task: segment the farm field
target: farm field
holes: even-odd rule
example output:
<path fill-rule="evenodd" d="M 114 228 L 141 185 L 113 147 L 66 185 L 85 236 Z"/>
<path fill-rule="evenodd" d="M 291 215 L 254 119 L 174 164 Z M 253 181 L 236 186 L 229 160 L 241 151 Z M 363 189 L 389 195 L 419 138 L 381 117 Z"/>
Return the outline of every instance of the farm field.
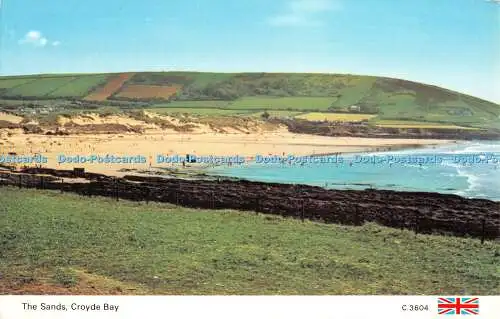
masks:
<path fill-rule="evenodd" d="M 304 119 L 310 121 L 324 121 L 322 120 L 331 121 L 359 121 L 368 120 L 376 117 L 376 115 L 364 114 L 339 113 L 326 113 L 315 112 L 311 113 L 307 113 L 296 116 L 296 118 Z"/>
<path fill-rule="evenodd" d="M 78 78 L 69 76 L 64 76 L 66 77 L 41 78 L 34 81 L 30 81 L 20 85 L 16 86 L 2 94 L 2 96 L 7 98 L 12 97 L 36 97 L 41 98 L 45 97 L 49 95 L 60 87 L 65 85 Z"/>
<path fill-rule="evenodd" d="M 333 107 L 346 107 L 357 104 L 366 96 L 369 94 L 377 78 L 371 77 L 359 77 L 357 78 L 350 79 L 342 90 L 342 94 L 338 98 L 334 100 Z"/>
<path fill-rule="evenodd" d="M 163 99 L 167 100 L 171 97 L 176 94 L 181 87 L 176 85 L 168 86 L 141 85 L 140 85 L 126 85 L 113 97 L 117 98 L 134 99 L 140 100 Z"/>
<path fill-rule="evenodd" d="M 212 100 L 210 101 L 174 101 L 167 103 L 162 103 L 153 105 L 152 107 L 157 108 L 223 108 L 231 106 L 231 101 Z"/>
<path fill-rule="evenodd" d="M 4 89 L 8 89 L 27 83 L 34 80 L 35 79 L 27 78 L 2 78 L 4 79 L 0 79 L 0 90 Z"/>
<path fill-rule="evenodd" d="M 335 99 L 328 97 L 245 97 L 234 101 L 230 105 L 231 108 L 251 109 L 262 110 L 295 110 L 293 111 L 302 110 L 327 110 Z"/>
<path fill-rule="evenodd" d="M 461 129 L 474 130 L 478 130 L 478 128 L 459 126 L 455 125 L 451 125 L 440 123 L 425 122 L 413 121 L 409 121 L 387 120 L 376 120 L 375 123 L 378 126 L 382 127 L 401 128 L 430 128 L 453 129 Z"/>
<path fill-rule="evenodd" d="M 85 96 L 96 87 L 105 83 L 105 82 L 109 75 L 100 74 L 98 75 L 94 75 L 82 76 L 78 77 L 53 91 L 48 95 L 49 97 L 60 98 L 81 98 Z"/>
<path fill-rule="evenodd" d="M 499 261 L 500 244 L 496 242 L 481 243 L 475 239 L 425 235 L 416 236 L 410 231 L 386 228 L 371 224 L 358 227 L 330 225 L 292 219 L 226 210 L 215 211 L 191 209 L 156 203 L 136 203 L 100 198 L 86 198 L 57 192 L 0 187 L 0 231 L 2 258 L 0 262 L 0 294 L 18 292 L 36 294 L 51 292 L 82 294 L 340 294 L 451 294 L 495 295 L 499 293 L 497 265 Z"/>
<path fill-rule="evenodd" d="M 26 103 L 22 100 L 18 100 L 4 99 L 0 99 L 0 105 L 9 105 L 18 106 L 20 107 L 24 105 Z"/>
<path fill-rule="evenodd" d="M 500 117 L 498 121 L 488 121 L 484 122 L 484 127 L 489 128 L 500 130 Z"/>
<path fill-rule="evenodd" d="M 265 111 L 266 112 L 268 113 L 270 117 L 279 118 L 292 118 L 297 116 L 298 115 L 303 114 L 303 112 L 299 111 L 295 111 L 277 110 L 268 110 L 270 111 Z M 263 111 L 259 111 L 261 112 L 256 112 L 251 114 L 252 116 L 261 118 L 264 113 L 265 112 Z"/>
<path fill-rule="evenodd" d="M 114 93 L 120 89 L 125 82 L 133 76 L 133 74 L 125 73 L 116 75 L 109 79 L 107 83 L 102 87 L 98 89 L 94 92 L 85 97 L 85 100 L 90 101 L 104 101 Z"/>

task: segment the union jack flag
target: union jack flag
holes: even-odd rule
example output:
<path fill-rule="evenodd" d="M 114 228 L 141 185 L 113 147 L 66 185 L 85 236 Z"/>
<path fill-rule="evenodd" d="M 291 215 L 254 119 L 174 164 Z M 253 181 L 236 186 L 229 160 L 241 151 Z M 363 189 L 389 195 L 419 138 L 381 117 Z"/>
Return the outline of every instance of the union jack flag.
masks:
<path fill-rule="evenodd" d="M 455 315 L 479 315 L 479 298 L 470 298 L 452 297 L 450 298 L 438 298 L 438 314 Z"/>

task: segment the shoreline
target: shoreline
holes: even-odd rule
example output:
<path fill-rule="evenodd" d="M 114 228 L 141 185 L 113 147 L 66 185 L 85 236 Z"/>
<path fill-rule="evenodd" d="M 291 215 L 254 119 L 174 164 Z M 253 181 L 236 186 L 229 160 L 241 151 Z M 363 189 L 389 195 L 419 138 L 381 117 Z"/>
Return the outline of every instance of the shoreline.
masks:
<path fill-rule="evenodd" d="M 414 144 L 416 145 L 396 145 L 392 146 L 387 149 L 380 150 L 379 148 L 372 149 L 368 149 L 357 151 L 334 152 L 328 153 L 314 153 L 302 155 L 300 156 L 311 157 L 321 157 L 332 156 L 339 155 L 337 156 L 357 154 L 378 153 L 384 153 L 389 154 L 394 151 L 409 150 L 417 150 L 425 148 L 431 146 L 436 146 L 436 144 Z M 201 169 L 207 169 L 219 167 L 224 167 L 228 164 L 220 164 L 213 166 L 207 164 L 203 166 L 197 166 Z M 438 144 L 437 145 L 441 146 L 452 145 L 459 145 L 466 141 L 448 141 L 448 143 Z M 191 167 L 189 163 L 185 167 Z M 279 155 L 277 154 L 271 154 L 274 155 Z"/>
<path fill-rule="evenodd" d="M 240 167 L 236 166 L 232 168 L 225 165 L 220 165 L 206 169 L 206 174 L 223 178 L 230 178 L 260 182 L 295 184 L 299 183 L 328 189 L 345 190 L 353 190 L 374 189 L 378 190 L 430 192 L 442 194 L 453 194 L 467 198 L 485 199 L 500 201 L 497 191 L 492 193 L 491 188 L 469 192 L 473 187 L 470 176 L 483 176 L 482 170 L 466 173 L 471 175 L 465 175 L 455 172 L 456 176 L 448 182 L 433 181 L 431 176 L 428 185 L 422 184 L 407 183 L 396 175 L 401 173 L 384 172 L 384 168 L 379 169 L 365 168 L 360 167 L 360 159 L 365 157 L 383 158 L 403 150 L 408 150 L 416 152 L 405 152 L 398 155 L 415 162 L 408 163 L 414 168 L 409 174 L 420 174 L 418 168 L 419 158 L 429 158 L 429 162 L 423 164 L 425 169 L 438 174 L 449 174 L 434 165 L 440 157 L 432 157 L 440 152 L 448 153 L 447 146 L 456 147 L 463 149 L 469 147 L 468 142 L 454 141 L 453 143 L 441 145 L 435 150 L 423 145 L 415 147 L 400 147 L 391 151 L 380 151 L 376 153 L 366 152 L 358 152 L 339 154 L 344 157 L 342 162 L 327 162 L 332 164 L 331 168 L 326 162 L 318 163 L 310 162 L 306 163 L 306 171 L 303 178 L 290 177 L 286 173 L 287 163 L 269 163 L 269 165 L 254 163 L 249 163 Z M 371 178 L 358 178 L 356 174 L 366 174 L 380 176 L 386 182 L 380 182 Z M 492 163 L 491 171 L 492 177 L 498 176 L 498 165 Z M 270 168 L 274 167 L 285 170 L 268 176 Z M 290 166 L 292 172 L 297 172 L 296 168 L 302 163 L 296 162 Z M 465 188 L 459 181 L 467 176 Z M 356 168 L 353 174 L 347 165 L 352 166 L 352 162 Z M 401 165 L 393 161 L 391 165 L 397 168 Z M 360 155 L 359 160 L 355 160 L 353 154 Z M 487 177 L 485 184 L 489 185 L 491 178 Z M 325 175 L 317 175 L 320 170 Z M 383 178 L 384 174 L 391 177 Z M 496 158 L 500 159 L 497 154 Z"/>
<path fill-rule="evenodd" d="M 327 154 L 342 154 L 363 153 L 386 150 L 390 151 L 456 143 L 452 140 L 401 139 L 338 137 L 329 137 L 314 135 L 292 133 L 278 130 L 269 132 L 224 134 L 216 133 L 194 134 L 185 133 L 155 132 L 144 134 L 97 134 L 60 136 L 36 134 L 16 134 L 4 135 L 0 134 L 0 145 L 3 154 L 14 153 L 25 156 L 39 154 L 47 157 L 49 162 L 41 167 L 57 169 L 73 169 L 73 167 L 82 167 L 91 172 L 122 176 L 121 169 L 131 169 L 146 170 L 157 166 L 156 155 L 191 154 L 197 156 L 237 156 L 250 158 L 256 155 L 279 154 L 293 154 L 297 156 L 323 156 Z M 60 154 L 76 156 L 97 155 L 135 156 L 140 155 L 147 159 L 146 163 L 121 164 L 89 163 L 58 163 L 57 159 Z M 162 167 L 182 167 L 182 164 L 174 165 L 168 164 Z"/>
<path fill-rule="evenodd" d="M 448 142 L 444 143 L 434 144 L 435 143 L 429 144 L 425 144 L 403 145 L 396 145 L 392 146 L 388 149 L 379 150 L 378 148 L 374 149 L 369 149 L 361 151 L 351 151 L 343 152 L 338 155 L 348 154 L 355 154 L 362 153 L 360 154 L 372 153 L 376 152 L 377 153 L 389 153 L 393 151 L 410 150 L 416 150 L 424 148 L 431 146 L 435 146 L 452 145 L 464 144 L 462 143 L 467 141 L 453 140 L 445 140 Z M 305 156 L 326 156 L 337 155 L 336 153 L 326 153 L 324 154 L 309 154 Z"/>

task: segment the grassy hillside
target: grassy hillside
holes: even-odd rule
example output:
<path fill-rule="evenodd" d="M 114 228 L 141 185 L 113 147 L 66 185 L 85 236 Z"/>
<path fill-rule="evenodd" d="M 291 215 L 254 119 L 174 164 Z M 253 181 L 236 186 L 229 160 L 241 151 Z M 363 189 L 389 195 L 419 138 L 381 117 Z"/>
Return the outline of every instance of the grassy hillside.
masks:
<path fill-rule="evenodd" d="M 60 75 L 44 75 L 0 78 L 0 99 L 6 100 L 19 99 L 40 100 L 61 99 L 95 101 L 100 103 L 139 102 L 148 102 L 150 107 L 177 108 L 184 107 L 205 109 L 210 108 L 263 111 L 268 110 L 279 110 L 288 111 L 361 113 L 377 115 L 378 120 L 420 121 L 468 126 L 500 128 L 500 105 L 467 95 L 430 85 L 397 79 L 367 76 L 331 74 L 257 73 L 237 73 L 161 72 L 140 72 L 142 73 L 84 75 L 80 74 Z M 104 94 L 99 94 L 109 86 L 114 87 Z M 98 94 L 100 98 L 92 98 Z"/>
<path fill-rule="evenodd" d="M 370 224 L 360 227 L 329 225 L 233 211 L 213 211 L 189 209 L 169 205 L 134 203 L 51 192 L 0 187 L 0 274 L 0 293 L 39 293 L 122 294 L 390 294 L 498 294 L 500 245 L 494 242 L 487 242 L 481 246 L 479 240 L 439 236 L 415 235 L 411 232 L 386 228 Z"/>
<path fill-rule="evenodd" d="M 9 77 L 0 77 L 0 97 L 7 100 L 12 99 L 16 99 L 20 100 L 25 99 L 31 100 L 40 99 L 46 100 L 55 99 L 80 99 L 86 96 L 89 92 L 94 90 L 101 85 L 104 85 L 109 75 L 103 74 L 75 74 L 73 75 L 45 75 L 31 76 Z"/>

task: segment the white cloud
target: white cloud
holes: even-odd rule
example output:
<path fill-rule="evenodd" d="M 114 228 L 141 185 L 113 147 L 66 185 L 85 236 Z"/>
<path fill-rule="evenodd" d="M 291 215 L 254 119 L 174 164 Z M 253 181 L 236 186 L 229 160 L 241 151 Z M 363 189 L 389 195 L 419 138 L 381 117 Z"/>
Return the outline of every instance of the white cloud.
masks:
<path fill-rule="evenodd" d="M 36 47 L 44 47 L 50 42 L 47 38 L 43 36 L 41 32 L 36 30 L 31 30 L 25 34 L 23 38 L 19 40 L 19 44 L 28 44 L 32 45 Z M 59 41 L 55 41 L 51 43 L 55 46 L 59 45 L 60 43 Z M 57 45 L 53 44 L 57 42 Z"/>
<path fill-rule="evenodd" d="M 37 31 L 30 31 L 25 35 L 25 39 L 28 41 L 38 41 L 41 37 L 41 32 Z"/>
<path fill-rule="evenodd" d="M 341 6 L 337 0 L 294 0 L 289 2 L 285 11 L 281 14 L 269 18 L 268 23 L 274 26 L 317 26 L 322 24 L 321 17 L 322 13 L 338 10 Z"/>
<path fill-rule="evenodd" d="M 62 43 L 59 41 L 53 41 L 52 44 L 54 46 L 58 46 Z"/>

